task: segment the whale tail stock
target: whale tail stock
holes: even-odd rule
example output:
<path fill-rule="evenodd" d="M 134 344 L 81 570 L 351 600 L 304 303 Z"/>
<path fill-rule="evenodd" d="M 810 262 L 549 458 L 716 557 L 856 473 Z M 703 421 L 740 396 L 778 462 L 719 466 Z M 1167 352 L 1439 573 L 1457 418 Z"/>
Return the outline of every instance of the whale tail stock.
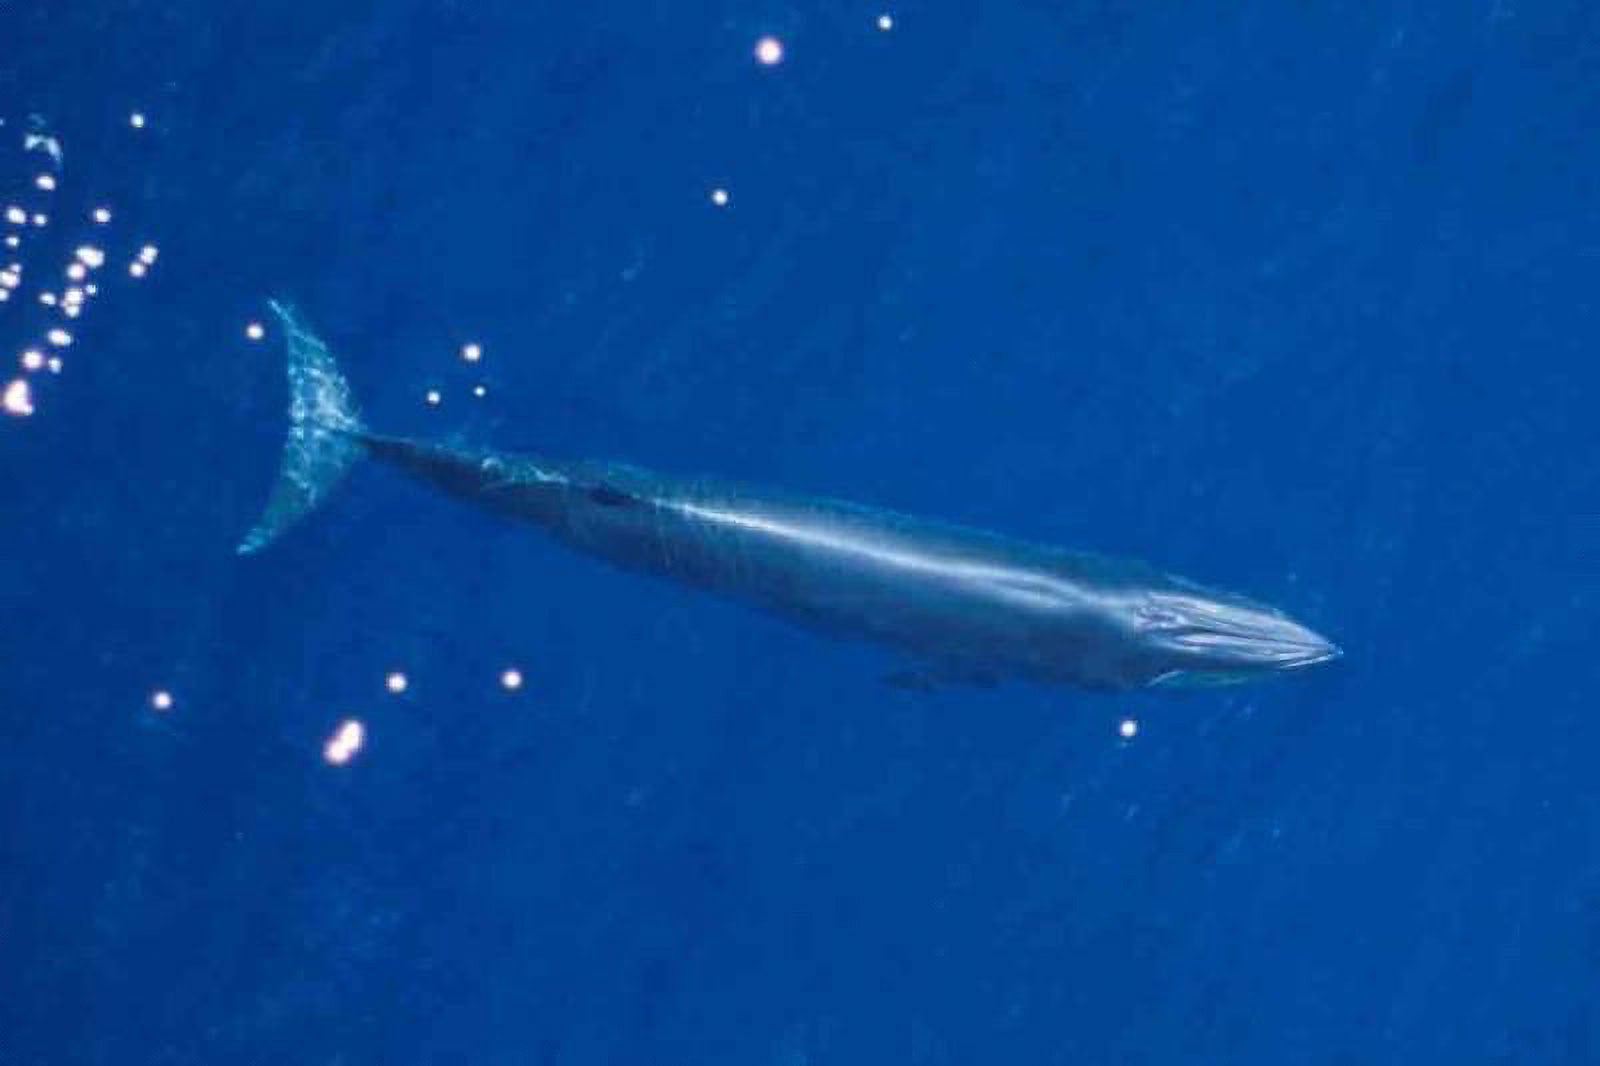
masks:
<path fill-rule="evenodd" d="M 365 431 L 348 384 L 327 347 L 304 324 L 290 305 L 269 301 L 285 337 L 289 394 L 289 424 L 278 475 L 263 513 L 236 548 L 239 554 L 249 554 L 264 548 L 327 498 L 362 454 Z"/>

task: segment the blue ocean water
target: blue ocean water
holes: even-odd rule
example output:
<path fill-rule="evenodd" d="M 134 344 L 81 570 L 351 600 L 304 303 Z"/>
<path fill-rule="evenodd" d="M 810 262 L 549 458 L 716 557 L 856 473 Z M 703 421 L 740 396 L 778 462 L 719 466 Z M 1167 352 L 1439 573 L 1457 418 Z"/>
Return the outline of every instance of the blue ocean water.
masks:
<path fill-rule="evenodd" d="M 28 382 L 0 427 L 0 1064 L 117 1063 L 669 1063 L 1582 1064 L 1600 1061 L 1600 797 L 1595 784 L 1600 300 L 1600 8 L 1582 2 L 1170 5 L 1099 3 L 388 3 L 245 5 L 15 0 L 0 8 L 0 188 L 22 280 L 0 310 L 0 384 Z M 269 553 L 233 555 L 270 485 L 285 424 L 280 338 L 246 336 L 272 296 L 293 299 L 339 354 L 373 423 L 396 433 L 638 463 L 829 494 L 1150 562 L 1284 606 L 1345 646 L 1338 667 L 1254 688 L 1112 695 L 1016 686 L 909 691 L 882 683 L 897 661 L 596 564 L 373 468 Z M 108 253 L 85 313 L 64 320 L 65 267 L 80 246 Z M 322 744 L 348 718 L 363 722 L 366 744 L 346 766 L 329 765 Z M 61 357 L 60 373 L 17 365 L 28 348 Z M 783 42 L 777 65 L 752 56 L 764 34 Z"/>

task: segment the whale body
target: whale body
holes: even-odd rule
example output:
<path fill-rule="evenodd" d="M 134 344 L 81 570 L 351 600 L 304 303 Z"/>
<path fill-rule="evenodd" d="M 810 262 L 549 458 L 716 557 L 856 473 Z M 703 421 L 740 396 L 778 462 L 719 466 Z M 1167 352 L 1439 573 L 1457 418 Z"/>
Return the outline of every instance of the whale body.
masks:
<path fill-rule="evenodd" d="M 1145 564 L 1011 539 L 994 534 L 851 503 L 701 478 L 672 477 L 617 463 L 577 462 L 448 446 L 373 433 L 362 423 L 334 358 L 288 307 L 273 303 L 289 345 L 290 428 L 280 475 L 263 517 L 238 547 L 244 554 L 259 550 L 323 501 L 354 462 L 367 455 L 437 489 L 497 514 L 537 527 L 564 545 L 630 570 L 676 580 L 837 636 L 870 640 L 909 655 L 913 668 L 894 675 L 907 683 L 1029 681 L 1105 689 L 1224 683 L 1300 670 L 1339 657 L 1335 644 L 1274 608 L 1165 573 Z"/>

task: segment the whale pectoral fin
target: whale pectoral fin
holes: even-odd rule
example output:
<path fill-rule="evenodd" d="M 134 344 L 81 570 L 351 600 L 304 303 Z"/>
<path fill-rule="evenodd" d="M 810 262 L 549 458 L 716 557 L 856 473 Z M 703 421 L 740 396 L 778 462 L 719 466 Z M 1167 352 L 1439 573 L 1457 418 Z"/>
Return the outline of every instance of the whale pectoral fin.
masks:
<path fill-rule="evenodd" d="M 998 685 L 1000 678 L 993 672 L 971 664 L 955 662 L 926 663 L 890 672 L 883 677 L 883 682 L 890 687 L 911 691 L 930 691 L 942 686 L 967 686 L 983 688 L 992 688 Z"/>

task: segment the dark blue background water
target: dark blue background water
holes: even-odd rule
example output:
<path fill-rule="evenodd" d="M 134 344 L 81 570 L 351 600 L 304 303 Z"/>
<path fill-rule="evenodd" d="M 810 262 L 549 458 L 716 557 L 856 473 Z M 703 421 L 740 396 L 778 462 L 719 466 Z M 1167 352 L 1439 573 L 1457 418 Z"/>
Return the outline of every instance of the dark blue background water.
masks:
<path fill-rule="evenodd" d="M 5 197 L 28 198 L 40 157 L 15 145 L 35 112 L 65 147 L 58 216 L 109 201 L 121 250 L 58 378 L 35 376 L 37 414 L 0 422 L 0 1063 L 1587 1063 L 1600 1061 L 1600 877 L 1595 664 L 1600 223 L 1600 9 L 1589 3 L 1132 5 L 1107 3 L 905 4 L 886 33 L 868 4 L 69 3 L 19 0 L 0 10 Z M 373 422 L 389 430 L 718 474 L 842 496 L 1149 561 L 1283 605 L 1347 647 L 1339 668 L 1256 689 L 1117 697 L 1025 688 L 907 692 L 880 682 L 899 663 L 590 563 L 370 468 L 319 516 L 263 557 L 231 554 L 269 485 L 284 424 L 280 350 L 242 335 L 272 293 L 296 299 L 344 360 Z M 367 722 L 369 744 L 350 767 L 325 765 L 321 742 L 347 715 Z M 0 307 L 6 365 L 43 328 L 42 307 Z M 128 250 L 152 239 L 162 258 L 142 283 L 120 275 Z M 764 32 L 784 38 L 786 61 L 762 69 L 750 49 Z M 521 693 L 496 683 L 509 663 L 528 675 Z"/>

